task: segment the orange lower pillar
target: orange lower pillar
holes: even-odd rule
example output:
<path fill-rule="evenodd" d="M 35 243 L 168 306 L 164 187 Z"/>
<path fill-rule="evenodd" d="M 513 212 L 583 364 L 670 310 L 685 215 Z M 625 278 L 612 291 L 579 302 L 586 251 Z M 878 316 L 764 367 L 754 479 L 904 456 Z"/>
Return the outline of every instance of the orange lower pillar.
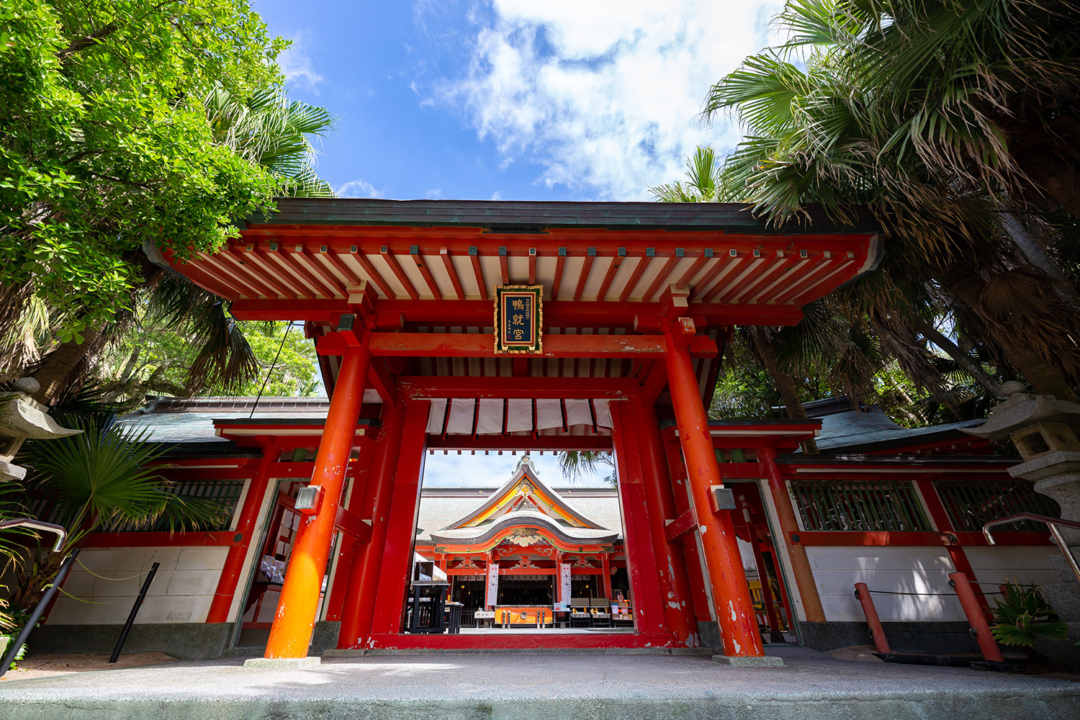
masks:
<path fill-rule="evenodd" d="M 724 648 L 724 655 L 730 658 L 764 658 L 764 652 L 736 538 L 728 511 L 713 512 L 709 496 L 711 487 L 722 485 L 705 411 L 687 345 L 695 333 L 694 323 L 688 318 L 679 318 L 666 334 L 665 362 L 681 447 L 683 451 L 694 508 L 716 615 Z"/>
<path fill-rule="evenodd" d="M 293 659 L 306 657 L 315 623 L 323 579 L 326 569 L 345 475 L 355 438 L 356 428 L 370 362 L 366 335 L 362 345 L 348 347 L 343 357 L 315 462 L 311 486 L 322 486 L 322 497 L 317 513 L 304 517 L 296 538 L 264 657 L 270 659 Z"/>
<path fill-rule="evenodd" d="M 976 639 L 984 659 L 990 662 L 1003 663 L 1004 659 L 999 647 L 991 631 L 982 608 L 979 603 L 968 579 L 963 572 L 948 574 L 949 578 L 956 591 L 956 595 L 967 617 L 970 626 L 975 631 Z"/>
<path fill-rule="evenodd" d="M 855 594 L 861 605 L 866 619 L 877 651 L 883 654 L 891 654 L 891 650 L 886 638 L 870 592 L 865 583 L 855 583 Z"/>

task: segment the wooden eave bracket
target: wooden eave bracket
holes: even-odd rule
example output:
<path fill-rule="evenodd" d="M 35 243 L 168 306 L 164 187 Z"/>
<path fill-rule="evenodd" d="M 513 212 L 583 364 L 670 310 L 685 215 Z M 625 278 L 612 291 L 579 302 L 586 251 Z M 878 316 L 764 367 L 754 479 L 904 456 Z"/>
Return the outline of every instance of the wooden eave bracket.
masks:
<path fill-rule="evenodd" d="M 335 529 L 350 535 L 357 541 L 363 543 L 370 542 L 372 533 L 371 522 L 364 521 L 343 507 L 338 507 L 335 523 Z"/>
<path fill-rule="evenodd" d="M 697 526 L 696 517 L 692 509 L 684 512 L 675 519 L 669 519 L 665 521 L 665 535 L 668 543 L 681 542 L 686 535 L 695 531 Z"/>

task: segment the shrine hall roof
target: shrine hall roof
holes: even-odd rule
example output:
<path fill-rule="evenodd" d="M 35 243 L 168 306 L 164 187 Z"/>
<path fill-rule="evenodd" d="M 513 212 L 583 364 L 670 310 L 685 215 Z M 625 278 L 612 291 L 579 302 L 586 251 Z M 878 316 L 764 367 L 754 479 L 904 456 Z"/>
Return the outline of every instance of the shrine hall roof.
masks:
<path fill-rule="evenodd" d="M 830 219 L 819 206 L 806 208 L 806 222 L 778 228 L 754 216 L 749 205 L 736 203 L 582 202 L 552 202 L 514 201 L 287 198 L 276 200 L 277 210 L 267 216 L 257 215 L 246 220 L 249 228 L 265 225 L 325 225 L 439 227 L 485 227 L 491 232 L 541 233 L 548 228 L 587 228 L 610 229 L 726 230 L 764 235 L 837 234 L 861 234 L 878 232 L 878 227 L 868 214 L 861 215 L 851 224 L 841 225 Z"/>

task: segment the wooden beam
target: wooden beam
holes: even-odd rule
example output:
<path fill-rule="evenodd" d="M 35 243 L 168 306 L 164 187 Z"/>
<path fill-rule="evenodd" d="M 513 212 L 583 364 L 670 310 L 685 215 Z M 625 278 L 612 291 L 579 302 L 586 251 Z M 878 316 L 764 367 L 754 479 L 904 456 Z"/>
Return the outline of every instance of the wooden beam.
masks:
<path fill-rule="evenodd" d="M 286 249 L 281 255 L 282 259 L 288 258 L 293 269 L 316 293 L 328 298 L 334 298 L 339 294 L 343 296 L 345 292 L 337 293 L 333 286 L 329 286 L 313 273 L 305 261 L 303 254 L 303 246 L 299 245 L 293 250 Z"/>
<path fill-rule="evenodd" d="M 320 247 L 320 255 L 329 261 L 333 267 L 341 273 L 344 278 L 347 285 L 352 286 L 360 285 L 362 281 L 341 259 L 337 253 L 330 251 L 326 245 Z"/>
<path fill-rule="evenodd" d="M 690 282 L 693 278 L 708 261 L 712 257 L 711 250 L 708 255 L 703 251 L 695 260 L 689 269 L 676 281 L 676 285 L 681 288 L 687 288 Z"/>
<path fill-rule="evenodd" d="M 370 542 L 372 534 L 372 530 L 371 525 L 363 521 L 343 506 L 339 506 L 335 520 L 335 529 L 352 536 L 357 542 L 366 543 Z"/>
<path fill-rule="evenodd" d="M 727 256 L 718 258 L 712 267 L 692 289 L 691 300 L 694 301 L 699 300 L 712 281 L 719 275 L 726 270 L 732 267 L 732 263 L 739 263 L 738 257 Z"/>
<path fill-rule="evenodd" d="M 768 263 L 766 258 L 762 257 L 751 261 L 750 266 L 730 287 L 724 290 L 722 294 L 718 296 L 721 303 L 730 302 L 751 286 L 761 280 L 765 273 L 760 270 L 768 270 Z M 709 303 L 715 296 L 711 293 L 703 299 Z"/>
<path fill-rule="evenodd" d="M 234 262 L 241 264 L 254 276 L 276 291 L 274 295 L 280 295 L 287 298 L 294 293 L 283 283 L 278 280 L 275 273 L 271 272 L 263 266 L 262 260 L 253 249 L 240 250 L 230 247 L 227 253 Z M 238 252 L 244 256 L 243 260 L 239 257 Z"/>
<path fill-rule="evenodd" d="M 666 365 L 664 362 L 656 361 L 643 384 L 642 391 L 642 406 L 647 407 L 653 405 L 666 385 L 667 381 Z"/>
<path fill-rule="evenodd" d="M 528 384 L 511 377 L 450 377 L 404 376 L 397 379 L 398 392 L 407 397 L 422 399 L 470 397 L 483 398 L 516 398 L 561 399 L 570 398 L 615 399 L 636 396 L 641 388 L 634 378 L 573 378 L 551 377 L 530 378 Z M 546 435 L 535 438 L 537 442 L 547 442 Z"/>
<path fill-rule="evenodd" d="M 218 278 L 205 272 L 202 268 L 196 266 L 192 263 L 178 265 L 183 268 L 183 274 L 190 278 L 193 282 L 211 293 L 230 300 L 237 300 L 244 294 L 229 284 L 225 284 Z"/>
<path fill-rule="evenodd" d="M 346 298 L 348 294 L 345 287 L 337 277 L 309 250 L 303 249 L 295 254 L 297 260 L 313 273 L 321 284 L 330 291 L 329 297 L 339 296 Z"/>
<path fill-rule="evenodd" d="M 508 285 L 510 282 L 508 267 L 508 258 L 506 248 L 500 248 L 499 256 L 501 276 L 503 285 Z"/>
<path fill-rule="evenodd" d="M 710 303 L 729 287 L 733 287 L 748 277 L 752 277 L 755 271 L 762 262 L 762 258 L 748 257 L 749 262 L 741 268 L 741 272 L 736 275 L 729 285 L 729 279 L 731 279 L 731 275 L 727 275 L 702 297 L 703 302 Z"/>
<path fill-rule="evenodd" d="M 316 299 L 314 293 L 307 290 L 303 285 L 289 270 L 287 261 L 282 257 L 279 250 L 271 249 L 268 253 L 256 247 L 255 252 L 258 257 L 266 262 L 269 271 L 269 266 L 275 266 L 279 271 L 277 277 L 291 289 L 294 295 L 298 295 L 311 300 Z"/>
<path fill-rule="evenodd" d="M 235 275 L 245 282 L 259 293 L 267 298 L 272 299 L 277 298 L 278 292 L 265 283 L 261 281 L 237 258 L 228 251 L 221 251 L 214 256 L 221 259 L 217 261 L 229 270 L 227 271 Z"/>
<path fill-rule="evenodd" d="M 564 271 L 566 255 L 566 248 L 559 248 L 556 264 L 551 296 L 550 300 L 557 302 L 561 286 L 562 276 Z"/>
<path fill-rule="evenodd" d="M 506 357 L 495 353 L 492 338 L 486 334 L 428 333 L 389 333 L 375 332 L 371 334 L 370 346 L 372 355 L 380 357 Z M 542 353 L 530 354 L 528 358 L 593 358 L 602 357 L 650 359 L 663 359 L 665 352 L 665 341 L 662 335 L 550 335 L 545 339 Z M 719 353 L 715 341 L 706 336 L 696 335 L 688 340 L 692 357 L 714 357 Z M 335 355 L 344 353 L 345 343 L 336 332 L 319 339 L 318 350 L 320 354 Z"/>
<path fill-rule="evenodd" d="M 427 447 L 431 450 L 460 450 L 464 451 L 519 450 L 559 452 L 573 450 L 611 451 L 612 445 L 610 435 L 539 435 L 535 436 L 526 435 L 463 435 L 429 436 Z"/>
<path fill-rule="evenodd" d="M 603 280 L 597 296 L 597 301 L 604 301 L 616 274 L 621 266 L 624 256 L 618 254 L 613 257 Z"/>
<path fill-rule="evenodd" d="M 410 248 L 410 256 L 414 261 L 418 270 L 424 279 L 435 300 L 442 300 L 442 295 L 426 263 L 417 248 Z"/>
<path fill-rule="evenodd" d="M 371 280 L 383 294 L 386 297 L 391 300 L 395 299 L 396 295 L 391 288 L 364 253 L 357 250 L 355 245 L 352 255 L 357 261 Z"/>
<path fill-rule="evenodd" d="M 383 246 L 380 251 L 381 256 L 404 287 L 408 295 L 414 300 L 419 299 L 419 295 L 415 288 L 401 267 L 393 253 L 389 251 L 387 247 Z"/>
<path fill-rule="evenodd" d="M 665 281 L 675 266 L 683 259 L 678 254 L 672 254 L 665 263 L 658 274 L 648 288 L 643 296 L 643 301 L 651 301 L 661 287 L 666 287 Z"/>
<path fill-rule="evenodd" d="M 573 299 L 575 302 L 580 301 L 584 289 L 595 258 L 595 248 L 589 248 L 585 258 Z"/>
<path fill-rule="evenodd" d="M 686 535 L 693 532 L 697 529 L 697 523 L 693 508 L 683 512 L 678 518 L 665 520 L 665 535 L 668 542 L 681 542 Z"/>
<path fill-rule="evenodd" d="M 644 273 L 647 267 L 651 262 L 653 258 L 647 254 L 640 257 L 639 261 L 633 272 L 620 297 L 620 302 L 627 302 L 637 284 Z"/>
<path fill-rule="evenodd" d="M 449 250 L 445 246 L 440 248 L 440 256 L 443 261 L 445 269 L 449 276 L 455 291 L 457 300 L 464 300 L 466 297 L 451 257 Z"/>
<path fill-rule="evenodd" d="M 481 300 L 486 301 L 488 298 L 485 282 L 481 265 L 478 254 L 470 253 L 470 258 L 474 273 L 475 279 L 477 283 Z"/>
<path fill-rule="evenodd" d="M 530 248 L 529 257 L 529 285 L 536 285 L 536 275 L 537 253 L 535 248 Z"/>

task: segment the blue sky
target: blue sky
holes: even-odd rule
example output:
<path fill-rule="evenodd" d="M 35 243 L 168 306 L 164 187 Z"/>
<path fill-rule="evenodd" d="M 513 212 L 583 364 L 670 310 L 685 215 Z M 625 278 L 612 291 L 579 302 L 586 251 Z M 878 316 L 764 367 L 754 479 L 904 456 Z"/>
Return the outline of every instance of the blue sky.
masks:
<path fill-rule="evenodd" d="M 729 118 L 704 127 L 697 115 L 710 85 L 769 43 L 768 22 L 781 8 L 781 0 L 754 2 L 730 0 L 417 0 L 413 2 L 345 2 L 329 0 L 253 0 L 271 33 L 292 39 L 294 46 L 279 59 L 291 97 L 327 107 L 337 118 L 337 128 L 322 142 L 318 170 L 340 196 L 358 197 L 531 200 L 649 200 L 648 188 L 682 178 L 685 161 L 697 145 L 711 145 L 725 153 L 741 136 Z M 508 478 L 520 456 L 428 455 L 425 483 L 431 486 L 497 486 Z M 553 455 L 534 456 L 541 478 L 554 485 L 564 485 Z M 601 476 L 580 480 L 582 486 L 603 484 Z"/>
<path fill-rule="evenodd" d="M 449 451 L 445 456 L 440 450 L 426 457 L 423 483 L 425 487 L 498 487 L 508 480 L 523 455 L 520 451 L 514 456 L 508 450 L 499 456 L 496 451 L 486 456 L 480 452 L 473 456 L 464 450 L 460 456 L 456 451 Z M 586 475 L 574 481 L 564 479 L 560 470 L 557 457 L 549 453 L 532 453 L 531 458 L 541 480 L 549 486 L 558 487 L 570 486 L 579 487 L 608 487 L 603 479 L 609 471 L 604 467 L 597 475 L 591 476 Z"/>
<path fill-rule="evenodd" d="M 343 196 L 365 197 L 536 200 L 644 200 L 650 186 L 681 178 L 685 159 L 699 143 L 727 150 L 739 139 L 738 130 L 726 119 L 705 128 L 696 116 L 710 84 L 768 43 L 767 22 L 779 9 L 781 2 L 589 0 L 419 0 L 415 2 L 361 2 L 253 0 L 272 33 L 292 39 L 295 45 L 280 60 L 292 97 L 327 107 L 338 117 L 337 129 L 323 143 L 318 172 Z"/>

